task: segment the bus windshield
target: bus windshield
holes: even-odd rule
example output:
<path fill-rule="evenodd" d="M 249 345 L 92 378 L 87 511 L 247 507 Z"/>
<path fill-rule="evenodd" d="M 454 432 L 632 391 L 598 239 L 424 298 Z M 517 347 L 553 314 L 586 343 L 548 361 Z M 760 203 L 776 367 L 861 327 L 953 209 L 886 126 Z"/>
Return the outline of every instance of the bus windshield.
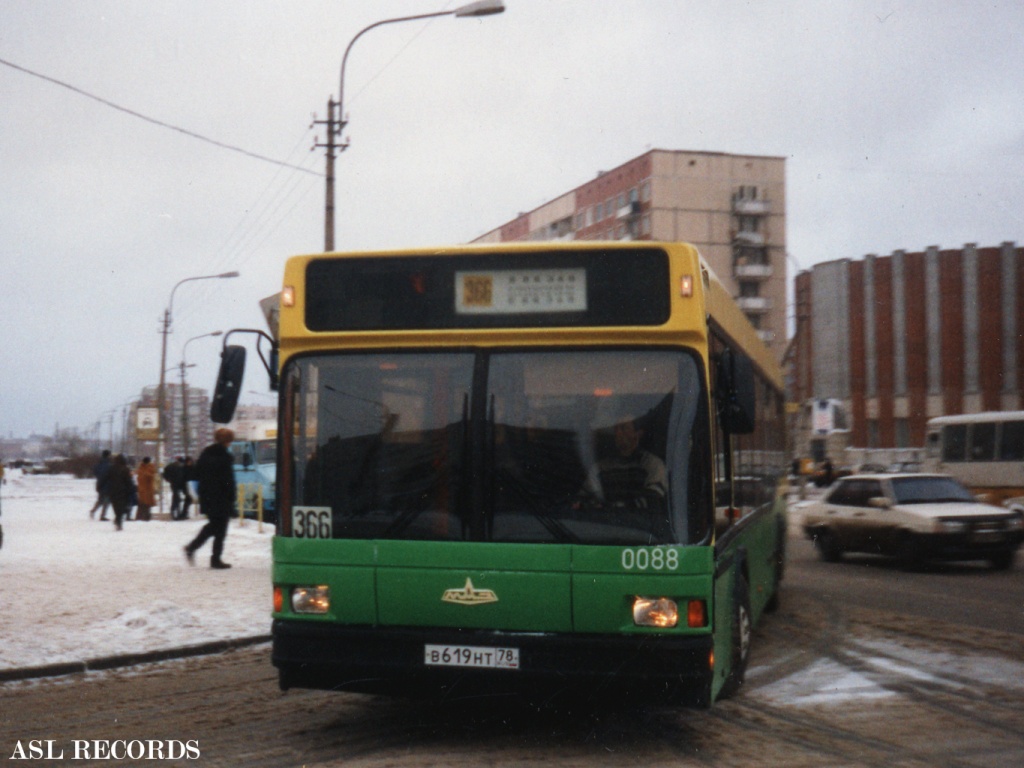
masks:
<path fill-rule="evenodd" d="M 254 442 L 255 454 L 255 464 L 275 464 L 277 455 L 277 446 L 275 438 L 267 440 L 262 440 Z"/>
<path fill-rule="evenodd" d="M 509 542 L 609 544 L 695 543 L 708 539 L 713 512 L 707 400 L 698 356 L 677 350 L 560 350 L 524 351 L 520 349 L 307 355 L 291 361 L 285 373 L 289 422 L 285 458 L 292 508 L 330 508 L 333 538 L 391 538 Z"/>

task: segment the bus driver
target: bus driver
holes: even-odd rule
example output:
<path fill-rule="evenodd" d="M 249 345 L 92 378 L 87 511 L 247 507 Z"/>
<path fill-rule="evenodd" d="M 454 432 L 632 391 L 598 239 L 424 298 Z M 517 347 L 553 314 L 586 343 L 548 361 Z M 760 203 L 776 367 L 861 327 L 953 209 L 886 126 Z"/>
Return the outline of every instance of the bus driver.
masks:
<path fill-rule="evenodd" d="M 583 489 L 585 498 L 602 505 L 646 507 L 649 500 L 664 500 L 667 489 L 667 478 L 665 464 L 661 459 L 639 446 L 644 433 L 632 417 L 624 417 L 615 424 L 614 431 L 615 455 L 598 461 L 589 473 Z"/>

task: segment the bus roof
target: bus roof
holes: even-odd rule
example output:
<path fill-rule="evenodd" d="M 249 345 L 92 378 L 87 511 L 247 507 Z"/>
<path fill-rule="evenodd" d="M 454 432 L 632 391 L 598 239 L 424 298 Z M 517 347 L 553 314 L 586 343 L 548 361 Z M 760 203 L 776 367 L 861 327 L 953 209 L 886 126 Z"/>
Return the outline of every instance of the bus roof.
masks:
<path fill-rule="evenodd" d="M 971 414 L 962 414 L 934 417 L 928 420 L 928 426 L 937 426 L 1014 421 L 1024 421 L 1024 410 L 1016 411 L 990 411 Z"/>

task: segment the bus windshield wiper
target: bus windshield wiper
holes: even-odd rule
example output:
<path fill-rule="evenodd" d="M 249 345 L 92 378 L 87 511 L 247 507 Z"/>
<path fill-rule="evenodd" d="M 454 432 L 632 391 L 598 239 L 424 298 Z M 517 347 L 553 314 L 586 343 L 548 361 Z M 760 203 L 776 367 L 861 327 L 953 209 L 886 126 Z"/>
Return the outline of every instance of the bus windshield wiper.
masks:
<path fill-rule="evenodd" d="M 530 513 L 548 530 L 557 541 L 571 543 L 580 543 L 580 539 L 562 523 L 554 518 L 535 497 L 524 488 L 522 482 L 517 478 L 507 468 L 495 467 L 495 474 L 506 483 L 525 504 Z"/>

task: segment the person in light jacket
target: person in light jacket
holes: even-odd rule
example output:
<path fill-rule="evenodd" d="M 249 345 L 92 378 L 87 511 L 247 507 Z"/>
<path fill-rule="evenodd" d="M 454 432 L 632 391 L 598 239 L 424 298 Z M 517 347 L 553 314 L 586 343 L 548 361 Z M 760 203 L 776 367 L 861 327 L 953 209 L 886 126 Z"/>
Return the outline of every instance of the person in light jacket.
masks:
<path fill-rule="evenodd" d="M 138 494 L 138 506 L 137 519 L 143 521 L 151 521 L 151 509 L 156 503 L 155 487 L 156 483 L 156 466 L 152 463 L 151 458 L 146 456 L 136 471 Z"/>

